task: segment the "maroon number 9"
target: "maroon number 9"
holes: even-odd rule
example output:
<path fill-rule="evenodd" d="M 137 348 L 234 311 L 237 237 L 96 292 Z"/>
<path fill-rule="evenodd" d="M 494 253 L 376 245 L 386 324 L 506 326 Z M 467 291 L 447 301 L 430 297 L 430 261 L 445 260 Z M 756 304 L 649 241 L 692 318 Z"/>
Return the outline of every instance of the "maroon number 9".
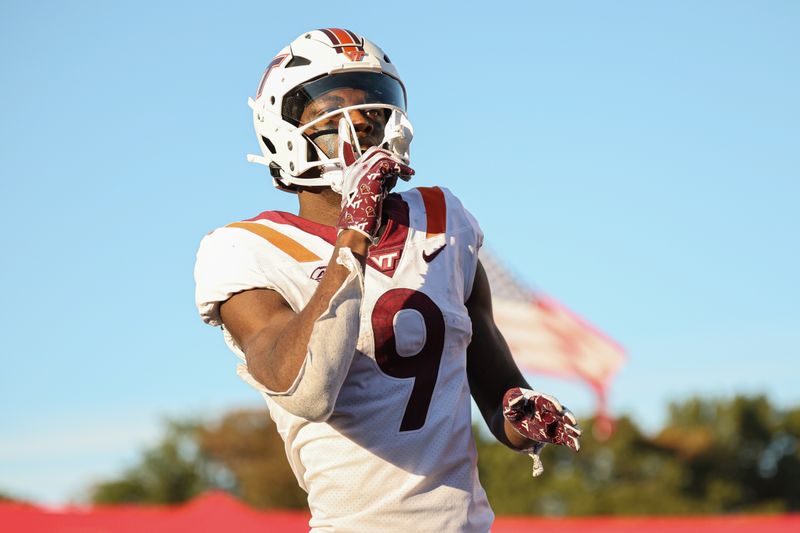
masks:
<path fill-rule="evenodd" d="M 398 378 L 414 378 L 413 388 L 404 413 L 400 428 L 400 432 L 416 430 L 424 425 L 435 386 L 443 350 L 445 325 L 443 314 L 430 297 L 419 291 L 403 288 L 395 288 L 384 293 L 376 302 L 372 316 L 372 325 L 375 342 L 375 358 L 381 370 L 387 375 Z M 399 311 L 409 309 L 419 312 L 423 318 L 426 332 L 425 344 L 417 354 L 405 357 L 398 354 L 393 321 Z"/>

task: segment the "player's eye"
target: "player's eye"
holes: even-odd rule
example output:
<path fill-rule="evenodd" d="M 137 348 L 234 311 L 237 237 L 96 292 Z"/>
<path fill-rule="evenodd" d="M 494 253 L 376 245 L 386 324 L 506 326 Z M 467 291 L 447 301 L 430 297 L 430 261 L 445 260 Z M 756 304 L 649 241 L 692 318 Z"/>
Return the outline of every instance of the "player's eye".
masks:
<path fill-rule="evenodd" d="M 314 118 L 318 118 L 326 114 L 334 111 L 338 109 L 338 107 L 334 106 L 328 106 L 321 109 L 320 109 L 315 113 Z"/>
<path fill-rule="evenodd" d="M 383 117 L 383 113 L 382 110 L 378 109 L 367 109 L 369 110 L 365 110 L 365 113 L 368 118 L 372 120 L 378 120 Z"/>

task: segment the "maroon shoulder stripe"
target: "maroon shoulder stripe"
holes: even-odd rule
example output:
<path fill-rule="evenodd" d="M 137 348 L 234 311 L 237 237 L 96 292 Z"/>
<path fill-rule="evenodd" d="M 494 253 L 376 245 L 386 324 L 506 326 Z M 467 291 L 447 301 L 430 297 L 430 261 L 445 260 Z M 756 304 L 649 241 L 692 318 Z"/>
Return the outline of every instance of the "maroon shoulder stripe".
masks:
<path fill-rule="evenodd" d="M 278 211 L 266 211 L 245 221 L 248 222 L 263 220 L 268 220 L 280 224 L 287 224 L 319 237 L 331 244 L 335 244 L 337 236 L 337 229 L 333 226 L 329 226 L 305 219 L 291 213 Z"/>

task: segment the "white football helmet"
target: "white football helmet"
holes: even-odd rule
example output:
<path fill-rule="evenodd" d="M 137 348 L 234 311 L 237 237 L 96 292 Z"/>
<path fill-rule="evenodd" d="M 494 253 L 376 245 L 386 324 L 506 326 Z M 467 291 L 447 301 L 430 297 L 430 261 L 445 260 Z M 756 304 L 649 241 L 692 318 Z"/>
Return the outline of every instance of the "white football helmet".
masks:
<path fill-rule="evenodd" d="M 255 130 L 263 156 L 249 155 L 247 160 L 269 166 L 275 186 L 282 190 L 293 191 L 296 186 L 327 186 L 340 190 L 342 166 L 337 147 L 339 122 L 343 119 L 349 127 L 357 155 L 362 151 L 359 141 L 365 134 L 354 122 L 381 114 L 370 143 L 391 151 L 407 164 L 413 129 L 406 115 L 406 91 L 395 67 L 381 49 L 366 39 L 348 30 L 329 28 L 304 33 L 281 51 L 268 65 L 261 79 L 255 97 L 247 101 L 253 112 Z M 339 98 L 342 91 L 355 97 Z M 381 125 L 384 121 L 382 140 L 378 139 Z"/>

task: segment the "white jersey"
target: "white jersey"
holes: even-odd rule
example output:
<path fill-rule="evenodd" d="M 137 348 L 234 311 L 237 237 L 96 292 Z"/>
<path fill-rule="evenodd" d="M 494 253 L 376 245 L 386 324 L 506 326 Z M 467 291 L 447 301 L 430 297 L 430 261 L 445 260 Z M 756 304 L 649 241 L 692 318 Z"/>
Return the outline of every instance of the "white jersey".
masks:
<path fill-rule="evenodd" d="M 262 392 L 285 445 L 287 457 L 301 487 L 308 492 L 312 529 L 322 531 L 400 531 L 413 527 L 416 531 L 488 531 L 494 518 L 477 476 L 477 456 L 471 428 L 470 395 L 466 371 L 466 349 L 471 339 L 471 322 L 464 304 L 472 287 L 482 234 L 474 219 L 448 190 L 437 188 L 419 188 L 389 196 L 383 205 L 388 227 L 368 255 L 357 350 L 329 420 L 316 424 L 285 411 Z M 197 303 L 202 318 L 211 325 L 220 326 L 219 305 L 235 293 L 254 288 L 267 288 L 279 292 L 296 313 L 304 308 L 317 287 L 333 250 L 337 230 L 284 212 L 266 212 L 248 221 L 233 223 L 203 238 L 196 263 Z M 223 327 L 227 344 L 244 362 L 244 355 Z"/>

